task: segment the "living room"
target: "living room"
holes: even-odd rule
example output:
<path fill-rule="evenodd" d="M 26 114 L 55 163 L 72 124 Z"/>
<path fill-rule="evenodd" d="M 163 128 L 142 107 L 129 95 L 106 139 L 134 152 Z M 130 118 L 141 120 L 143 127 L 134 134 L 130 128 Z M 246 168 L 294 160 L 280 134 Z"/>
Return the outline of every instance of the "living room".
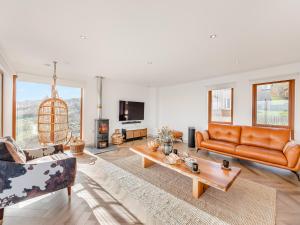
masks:
<path fill-rule="evenodd" d="M 233 224 L 298 224 L 300 219 L 300 177 L 300 104 L 300 43 L 299 2 L 293 0 L 283 1 L 194 1 L 190 2 L 165 0 L 160 2 L 128 1 L 31 1 L 2 0 L 3 11 L 0 15 L 0 190 L 2 224 Z"/>

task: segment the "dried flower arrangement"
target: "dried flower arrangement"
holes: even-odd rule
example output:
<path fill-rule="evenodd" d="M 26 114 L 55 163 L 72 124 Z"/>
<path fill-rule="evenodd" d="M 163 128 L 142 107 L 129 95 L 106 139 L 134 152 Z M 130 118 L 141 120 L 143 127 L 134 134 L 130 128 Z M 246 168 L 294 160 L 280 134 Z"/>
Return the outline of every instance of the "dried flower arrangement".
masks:
<path fill-rule="evenodd" d="M 159 142 L 163 144 L 164 143 L 168 143 L 173 142 L 174 138 L 171 130 L 166 126 L 162 127 L 162 128 L 158 130 L 158 140 L 161 141 Z"/>
<path fill-rule="evenodd" d="M 163 147 L 163 152 L 165 155 L 169 155 L 172 151 L 173 147 L 173 143 L 174 139 L 172 132 L 169 128 L 165 126 L 166 127 L 161 127 L 163 128 L 158 131 L 158 139 L 160 143 Z"/>

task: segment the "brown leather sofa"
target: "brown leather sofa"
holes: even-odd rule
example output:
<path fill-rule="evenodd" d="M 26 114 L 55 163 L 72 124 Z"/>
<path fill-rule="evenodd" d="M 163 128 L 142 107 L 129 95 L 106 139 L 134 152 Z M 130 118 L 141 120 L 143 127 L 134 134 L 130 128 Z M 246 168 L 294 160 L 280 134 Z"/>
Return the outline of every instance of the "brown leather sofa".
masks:
<path fill-rule="evenodd" d="M 237 126 L 217 124 L 210 123 L 207 131 L 196 131 L 195 138 L 197 151 L 202 149 L 227 155 L 256 162 L 289 170 L 295 172 L 300 170 L 300 145 L 296 144 L 290 140 L 290 129 L 267 128 L 246 126 Z M 300 175 L 296 172 L 298 179 Z"/>

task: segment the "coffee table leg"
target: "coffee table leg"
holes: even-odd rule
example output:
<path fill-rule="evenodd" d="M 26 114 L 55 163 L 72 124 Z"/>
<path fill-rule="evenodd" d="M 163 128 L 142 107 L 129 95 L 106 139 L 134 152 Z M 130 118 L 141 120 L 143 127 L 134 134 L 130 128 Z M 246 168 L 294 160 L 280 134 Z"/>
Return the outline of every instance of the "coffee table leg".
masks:
<path fill-rule="evenodd" d="M 206 189 L 204 184 L 198 181 L 198 179 L 193 179 L 193 197 L 198 198 L 204 193 L 205 189 Z"/>
<path fill-rule="evenodd" d="M 151 166 L 156 163 L 154 163 L 154 162 L 144 157 L 142 159 L 143 168 L 146 168 Z"/>

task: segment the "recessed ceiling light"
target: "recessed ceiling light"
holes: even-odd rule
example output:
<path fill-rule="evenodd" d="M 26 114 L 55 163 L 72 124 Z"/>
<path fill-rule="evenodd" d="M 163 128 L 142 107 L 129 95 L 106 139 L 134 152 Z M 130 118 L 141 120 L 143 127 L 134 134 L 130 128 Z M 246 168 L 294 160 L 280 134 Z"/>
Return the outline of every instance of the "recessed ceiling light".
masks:
<path fill-rule="evenodd" d="M 216 34 L 212 34 L 209 36 L 211 39 L 214 39 L 218 36 Z"/>
<path fill-rule="evenodd" d="M 152 61 L 147 61 L 148 66 L 149 65 L 152 65 Z"/>
<path fill-rule="evenodd" d="M 81 35 L 80 38 L 84 40 L 88 39 L 88 36 L 86 35 Z"/>

